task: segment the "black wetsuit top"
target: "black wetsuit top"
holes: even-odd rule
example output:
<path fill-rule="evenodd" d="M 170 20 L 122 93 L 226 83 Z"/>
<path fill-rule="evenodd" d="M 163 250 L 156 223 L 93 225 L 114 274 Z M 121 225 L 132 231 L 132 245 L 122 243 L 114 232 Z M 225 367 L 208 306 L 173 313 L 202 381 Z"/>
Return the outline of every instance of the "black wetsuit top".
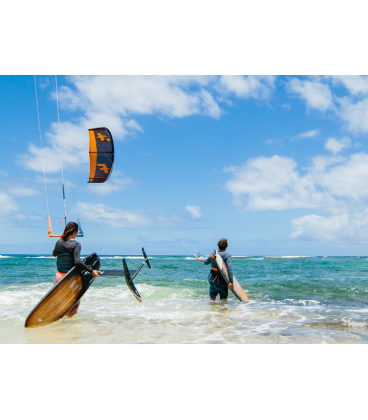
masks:
<path fill-rule="evenodd" d="M 83 263 L 80 258 L 81 247 L 80 243 L 74 240 L 69 240 L 65 241 L 61 239 L 60 238 L 57 242 L 53 251 L 53 256 L 56 257 L 61 254 L 66 253 L 73 256 L 74 260 L 74 265 L 80 266 L 81 270 L 85 270 L 91 273 L 92 273 L 92 270 Z"/>

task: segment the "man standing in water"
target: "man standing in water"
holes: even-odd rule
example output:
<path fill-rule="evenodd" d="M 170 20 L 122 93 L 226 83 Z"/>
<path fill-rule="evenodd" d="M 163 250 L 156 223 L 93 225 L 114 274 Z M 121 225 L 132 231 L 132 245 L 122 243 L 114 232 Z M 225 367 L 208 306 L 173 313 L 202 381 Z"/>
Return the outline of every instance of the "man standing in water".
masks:
<path fill-rule="evenodd" d="M 231 255 L 226 252 L 228 245 L 227 239 L 223 238 L 218 242 L 219 254 L 223 260 L 226 265 L 230 281 L 229 286 L 225 281 L 218 269 L 215 260 L 215 255 L 210 255 L 206 260 L 203 256 L 199 259 L 207 265 L 211 263 L 211 270 L 208 278 L 210 285 L 209 290 L 210 300 L 215 301 L 218 294 L 219 294 L 221 300 L 226 300 L 228 296 L 228 288 L 233 289 L 233 272 L 232 268 Z"/>

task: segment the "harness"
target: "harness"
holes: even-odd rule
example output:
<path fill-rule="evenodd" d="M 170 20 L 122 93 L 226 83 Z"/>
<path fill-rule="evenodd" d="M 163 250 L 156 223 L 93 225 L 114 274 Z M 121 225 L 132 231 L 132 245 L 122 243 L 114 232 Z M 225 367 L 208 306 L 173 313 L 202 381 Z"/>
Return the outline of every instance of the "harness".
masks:
<path fill-rule="evenodd" d="M 57 256 L 57 261 L 56 263 L 57 267 L 57 271 L 61 272 L 62 273 L 66 273 L 75 265 L 74 262 L 74 257 L 71 255 L 67 253 L 62 253 Z"/>
<path fill-rule="evenodd" d="M 223 277 L 221 273 L 217 268 L 213 267 L 212 266 L 210 273 L 211 274 L 213 279 L 210 281 L 215 282 L 226 282 Z M 214 255 L 208 255 L 213 259 L 215 259 Z"/>

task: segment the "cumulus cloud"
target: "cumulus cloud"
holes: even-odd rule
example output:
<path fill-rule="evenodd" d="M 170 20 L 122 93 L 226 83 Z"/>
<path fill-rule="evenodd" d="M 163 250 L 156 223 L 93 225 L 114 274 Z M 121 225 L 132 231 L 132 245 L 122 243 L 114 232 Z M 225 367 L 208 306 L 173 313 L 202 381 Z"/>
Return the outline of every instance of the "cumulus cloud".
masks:
<path fill-rule="evenodd" d="M 108 182 L 104 183 L 88 184 L 87 188 L 95 194 L 102 195 L 107 195 L 111 193 L 126 190 L 130 185 L 134 184 L 134 180 L 128 177 L 123 177 L 123 175 L 115 171 L 114 176 L 110 178 Z"/>
<path fill-rule="evenodd" d="M 225 183 L 225 188 L 233 194 L 235 204 L 242 207 L 246 210 L 260 211 L 273 209 L 276 210 L 283 210 L 297 208 L 309 208 L 328 207 L 338 205 L 334 199 L 326 193 L 317 191 L 311 173 L 301 177 L 296 168 L 297 164 L 292 158 L 275 155 L 269 158 L 263 156 L 247 160 L 240 168 L 231 167 L 230 169 L 233 173 L 232 178 Z"/>
<path fill-rule="evenodd" d="M 337 114 L 348 124 L 348 128 L 353 132 L 358 133 L 368 133 L 368 98 L 365 98 L 359 101 L 355 102 L 349 97 L 346 97 L 339 99 L 340 108 Z"/>
<path fill-rule="evenodd" d="M 246 98 L 250 97 L 254 99 L 268 99 L 274 91 L 275 87 L 275 76 L 221 76 L 219 85 L 217 88 L 220 92 L 227 93 L 231 93 L 235 95 L 240 98 Z"/>
<path fill-rule="evenodd" d="M 64 122 L 60 124 L 60 131 L 61 135 L 59 140 L 58 128 L 57 124 L 52 124 L 51 129 L 45 136 L 45 142 L 42 151 L 40 145 L 31 144 L 29 145 L 27 154 L 21 154 L 17 156 L 17 163 L 24 168 L 35 171 L 42 172 L 44 166 L 46 173 L 56 173 L 61 171 L 61 165 L 63 161 L 64 167 L 77 167 L 82 164 L 87 164 L 89 161 L 89 147 L 88 128 L 91 128 L 85 120 L 81 125 L 74 124 L 69 122 Z"/>
<path fill-rule="evenodd" d="M 135 114 L 159 114 L 169 117 L 183 117 L 195 114 L 202 114 L 217 118 L 221 115 L 220 107 L 214 107 L 211 94 L 203 88 L 215 78 L 203 76 L 75 76 L 68 78 L 75 88 L 63 87 L 59 96 L 63 109 L 82 109 L 88 115 L 92 112 L 119 115 L 124 117 Z"/>
<path fill-rule="evenodd" d="M 350 214 L 346 214 L 334 215 L 330 217 L 324 217 L 317 215 L 308 215 L 291 220 L 291 224 L 294 231 L 289 236 L 294 239 L 315 240 L 325 242 L 348 241 L 350 240 L 366 242 L 368 237 L 368 208 L 361 212 L 357 212 Z"/>
<path fill-rule="evenodd" d="M 316 109 L 321 111 L 325 111 L 333 106 L 332 94 L 328 85 L 320 82 L 306 80 L 302 80 L 297 78 L 293 78 L 288 82 L 287 87 L 289 91 L 296 94 L 301 98 L 306 101 L 308 108 Z"/>
<path fill-rule="evenodd" d="M 288 91 L 299 96 L 302 100 L 306 101 L 307 107 L 323 111 L 330 110 L 347 125 L 347 129 L 354 133 L 368 133 L 368 76 L 327 76 L 322 78 L 307 79 L 293 78 L 286 84 Z M 347 91 L 342 96 L 340 87 L 344 87 Z"/>
<path fill-rule="evenodd" d="M 351 141 L 348 137 L 344 137 L 340 140 L 331 137 L 326 141 L 325 145 L 325 149 L 329 150 L 335 155 L 345 148 L 349 148 L 351 145 Z"/>
<path fill-rule="evenodd" d="M 292 232 L 289 238 L 305 240 L 332 241 L 346 240 L 355 238 L 360 241 L 367 241 L 368 235 L 368 209 L 364 200 L 368 198 L 368 154 L 363 152 L 352 154 L 347 158 L 336 154 L 345 147 L 349 147 L 351 141 L 346 138 L 341 140 L 329 139 L 326 143 L 327 149 L 333 152 L 333 156 L 317 156 L 313 158 L 310 166 L 304 169 L 303 175 L 299 172 L 295 161 L 289 157 L 275 155 L 271 157 L 259 157 L 247 160 L 239 167 L 232 166 L 224 169 L 233 176 L 225 183 L 225 188 L 233 194 L 235 204 L 248 211 L 303 209 L 317 209 L 333 213 L 328 217 L 311 214 L 291 220 Z M 352 209 L 359 210 L 352 213 Z"/>
<path fill-rule="evenodd" d="M 368 154 L 361 152 L 359 153 L 353 154 L 347 159 L 338 158 L 329 160 L 325 159 L 325 163 L 322 165 L 318 158 L 314 159 L 315 166 L 310 169 L 315 183 L 320 185 L 332 195 L 351 198 L 354 200 L 358 200 L 368 196 Z M 328 166 L 338 162 L 340 163 L 329 167 Z"/>
<path fill-rule="evenodd" d="M 150 226 L 152 223 L 152 219 L 149 213 L 139 210 L 129 210 L 110 207 L 103 204 L 98 204 L 78 202 L 78 210 L 83 219 L 97 224 L 108 225 L 115 227 L 141 227 Z"/>
<path fill-rule="evenodd" d="M 168 224 L 172 226 L 186 221 L 176 215 L 169 215 L 161 216 L 156 213 L 155 216 L 151 211 L 147 211 L 140 209 L 126 209 L 111 207 L 101 203 L 94 204 L 96 203 L 77 202 L 78 212 L 83 220 L 95 223 L 99 225 L 108 225 L 114 227 L 136 227 L 159 226 L 164 226 Z"/>
<path fill-rule="evenodd" d="M 201 218 L 202 214 L 200 207 L 196 205 L 187 205 L 186 204 L 185 209 L 188 210 L 193 218 Z"/>
<path fill-rule="evenodd" d="M 349 76 L 332 76 L 333 83 L 336 84 L 338 83 L 344 85 L 345 88 L 348 89 L 351 94 L 354 95 L 364 94 L 368 94 L 368 77 L 366 76 L 351 76 L 347 75 Z"/>
<path fill-rule="evenodd" d="M 115 140 L 123 140 L 144 130 L 134 118 L 138 115 L 155 115 L 171 118 L 182 118 L 194 115 L 201 115 L 218 119 L 223 113 L 219 102 L 233 95 L 242 98 L 266 99 L 274 88 L 274 78 L 270 76 L 233 76 L 227 76 L 223 79 L 216 76 L 70 76 L 68 79 L 70 86 L 59 86 L 59 106 L 65 111 L 79 111 L 83 115 L 73 122 L 65 121 L 60 124 L 60 137 L 57 123 L 53 123 L 48 131 L 41 127 L 46 133 L 43 137 L 44 142 L 43 151 L 45 170 L 48 174 L 61 171 L 61 158 L 64 166 L 73 169 L 88 163 L 88 128 L 106 126 L 112 131 Z M 40 145 L 31 143 L 28 148 L 28 152 L 17 156 L 17 163 L 23 167 L 35 171 L 42 172 L 42 157 Z"/>
<path fill-rule="evenodd" d="M 223 170 L 233 175 L 225 184 L 225 189 L 233 194 L 235 204 L 248 211 L 277 210 L 283 210 L 299 208 L 319 208 L 332 211 L 342 211 L 347 205 L 346 199 L 358 201 L 368 197 L 368 154 L 361 152 L 346 158 L 339 156 L 315 156 L 305 175 L 301 175 L 297 169 L 297 163 L 289 157 L 275 155 L 269 158 L 262 156 L 248 160 L 239 167 L 231 166 Z M 335 145 L 331 140 L 328 144 L 333 151 L 341 150 L 341 145 L 337 140 Z M 340 140 L 347 148 L 348 140 Z"/>

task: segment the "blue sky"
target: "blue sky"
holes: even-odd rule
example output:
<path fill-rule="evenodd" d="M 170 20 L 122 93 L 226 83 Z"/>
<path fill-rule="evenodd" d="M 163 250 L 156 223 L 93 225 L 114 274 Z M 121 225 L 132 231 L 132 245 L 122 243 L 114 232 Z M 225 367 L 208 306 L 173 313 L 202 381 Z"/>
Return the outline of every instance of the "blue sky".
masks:
<path fill-rule="evenodd" d="M 366 146 L 368 127 L 368 77 L 264 76 L 108 76 L 68 77 L 58 76 L 61 142 L 69 221 L 80 217 L 85 235 L 81 240 L 84 253 L 95 251 L 101 254 L 138 254 L 142 245 L 150 254 L 188 254 L 187 250 L 137 193 L 135 189 L 157 210 L 156 203 L 170 223 L 202 254 L 208 254 L 222 237 L 228 238 L 232 255 L 367 255 L 368 213 L 368 157 Z M 0 241 L 0 253 L 51 253 L 55 240 L 47 237 L 47 215 L 34 84 L 33 76 L 0 76 L 1 159 L 0 212 L 3 234 Z M 60 233 L 63 214 L 60 156 L 54 76 L 37 76 L 38 95 L 50 214 L 54 232 Z M 114 136 L 116 154 L 113 174 L 105 185 L 89 185 L 88 128 L 107 126 Z"/>

